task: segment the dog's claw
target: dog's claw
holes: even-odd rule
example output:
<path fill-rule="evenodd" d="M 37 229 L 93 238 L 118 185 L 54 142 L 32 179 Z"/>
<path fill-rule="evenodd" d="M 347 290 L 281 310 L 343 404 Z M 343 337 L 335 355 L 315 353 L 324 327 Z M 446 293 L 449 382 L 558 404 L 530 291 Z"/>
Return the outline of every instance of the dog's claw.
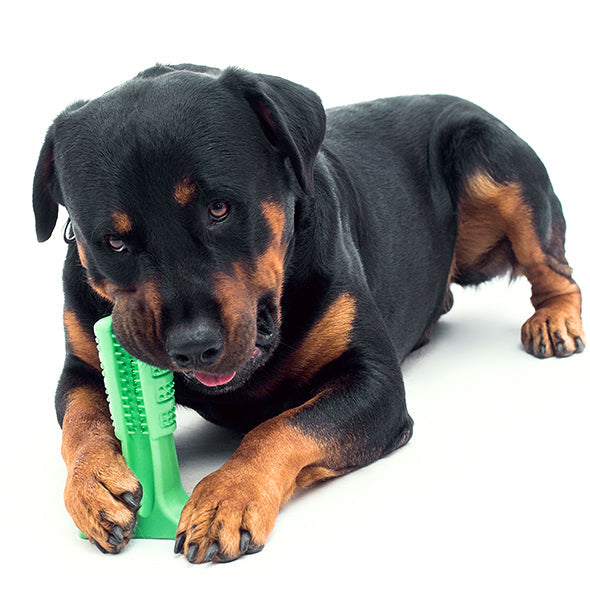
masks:
<path fill-rule="evenodd" d="M 108 539 L 109 543 L 115 546 L 119 546 L 123 542 L 124 538 L 123 531 L 119 525 L 114 526 Z"/>
<path fill-rule="evenodd" d="M 205 564 L 206 562 L 210 562 L 219 552 L 219 544 L 215 541 L 208 550 L 205 556 L 204 560 Z"/>
<path fill-rule="evenodd" d="M 581 338 L 580 337 L 576 337 L 575 340 L 575 344 L 576 348 L 575 352 L 577 353 L 581 353 L 585 348 L 585 346 Z"/>
<path fill-rule="evenodd" d="M 258 553 L 264 548 L 264 545 L 253 545 L 251 544 L 246 552 L 247 555 Z"/>
<path fill-rule="evenodd" d="M 240 552 L 245 554 L 248 550 L 250 545 L 251 537 L 250 533 L 247 531 L 242 531 L 240 538 Z"/>
<path fill-rule="evenodd" d="M 247 531 L 242 531 L 240 541 L 240 549 L 241 553 L 248 554 L 254 554 L 260 552 L 264 547 L 264 545 L 257 545 L 252 543 L 252 539 L 251 534 Z"/>
<path fill-rule="evenodd" d="M 96 547 L 101 553 L 106 554 L 109 552 L 97 542 L 93 539 L 91 539 L 91 540 Z"/>
<path fill-rule="evenodd" d="M 133 510 L 137 510 L 140 506 L 139 502 L 131 492 L 125 492 L 121 497 L 124 502 L 130 506 Z"/>
<path fill-rule="evenodd" d="M 178 535 L 175 542 L 174 549 L 174 554 L 178 554 L 182 553 L 183 550 L 186 537 L 186 533 L 183 532 Z"/>
<path fill-rule="evenodd" d="M 186 556 L 187 560 L 192 563 L 195 563 L 195 561 L 198 551 L 198 546 L 196 545 L 191 545 L 188 550 Z"/>

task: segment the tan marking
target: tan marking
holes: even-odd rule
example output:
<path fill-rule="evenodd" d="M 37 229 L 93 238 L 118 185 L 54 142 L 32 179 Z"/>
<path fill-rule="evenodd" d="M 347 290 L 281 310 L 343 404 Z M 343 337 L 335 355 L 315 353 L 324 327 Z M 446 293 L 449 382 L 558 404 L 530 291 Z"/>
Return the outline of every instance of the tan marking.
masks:
<path fill-rule="evenodd" d="M 320 481 L 324 481 L 338 476 L 338 472 L 332 469 L 318 465 L 310 465 L 302 469 L 296 479 L 296 487 L 307 487 Z"/>
<path fill-rule="evenodd" d="M 83 267 L 86 269 L 88 268 L 87 259 L 85 251 L 83 246 L 80 241 L 80 239 L 76 239 L 76 244 L 80 261 Z"/>
<path fill-rule="evenodd" d="M 63 422 L 62 431 L 62 455 L 67 466 L 74 466 L 76 457 L 80 448 L 89 436 L 105 441 L 110 446 L 120 446 L 115 436 L 105 394 L 97 388 L 89 386 L 83 386 L 73 389 L 69 394 L 68 403 Z"/>
<path fill-rule="evenodd" d="M 509 270 L 514 262 L 509 259 L 507 249 L 511 249 L 516 263 L 515 274 L 522 272 L 531 283 L 532 291 L 531 301 L 536 311 L 523 327 L 521 336 L 524 346 L 539 356 L 564 356 L 575 351 L 577 337 L 584 343 L 584 336 L 581 324 L 581 294 L 578 286 L 571 278 L 571 269 L 566 264 L 543 252 L 534 226 L 532 214 L 523 197 L 521 187 L 516 183 L 499 184 L 486 174 L 478 172 L 468 180 L 464 194 L 460 196 L 458 231 L 452 271 L 460 273 L 462 269 L 472 269 L 485 268 L 487 274 L 494 276 Z M 558 349 L 558 341 L 564 345 L 563 352 Z"/>
<path fill-rule="evenodd" d="M 88 276 L 88 282 L 94 291 L 96 291 L 101 297 L 110 302 L 114 304 L 115 296 L 118 290 L 117 286 L 113 283 L 107 280 L 95 281 L 92 277 Z"/>
<path fill-rule="evenodd" d="M 319 320 L 315 323 L 299 345 L 285 360 L 279 372 L 265 382 L 260 383 L 258 387 L 251 392 L 251 396 L 261 398 L 277 390 L 281 383 L 286 380 L 296 380 L 300 382 L 308 382 L 326 365 L 336 360 L 346 352 L 352 338 L 352 333 L 356 316 L 356 301 L 349 293 L 343 293 L 330 305 Z"/>
<path fill-rule="evenodd" d="M 113 316 L 113 324 L 115 332 L 128 351 L 135 356 L 142 356 L 152 364 L 173 368 L 169 366 L 170 360 L 164 348 L 162 332 L 162 316 L 163 304 L 160 294 L 160 283 L 154 279 L 135 286 L 131 289 L 117 289 L 111 293 L 114 299 Z"/>
<path fill-rule="evenodd" d="M 221 318 L 226 334 L 224 352 L 220 360 L 210 371 L 220 373 L 233 370 L 249 358 L 254 348 L 256 335 L 256 316 L 258 301 L 264 295 L 271 295 L 277 309 L 280 309 L 280 302 L 284 272 L 284 259 L 286 251 L 283 235 L 286 219 L 284 211 L 279 204 L 268 201 L 262 205 L 262 212 L 265 217 L 272 236 L 267 250 L 255 260 L 248 263 L 233 263 L 231 273 L 218 273 L 214 276 L 215 294 L 221 310 Z"/>
<path fill-rule="evenodd" d="M 468 184 L 466 191 L 459 199 L 459 210 L 458 229 L 453 266 L 456 270 L 476 268 L 481 265 L 482 256 L 490 254 L 495 246 L 506 236 L 507 229 L 506 216 L 514 215 L 515 211 L 510 210 L 515 201 L 514 197 L 519 187 L 515 185 L 498 185 L 486 176 L 478 173 Z M 491 262 L 486 259 L 486 267 L 493 263 L 492 274 L 501 274 L 509 269 L 509 261 L 503 256 L 499 255 L 498 259 Z M 526 217 L 530 216 L 527 210 Z"/>
<path fill-rule="evenodd" d="M 343 293 L 330 306 L 305 337 L 297 349 L 285 363 L 286 371 L 290 377 L 305 381 L 310 380 L 323 367 L 337 359 L 347 350 L 351 340 L 353 327 L 356 315 L 356 301 L 349 293 Z"/>
<path fill-rule="evenodd" d="M 69 352 L 97 370 L 100 370 L 100 364 L 95 340 L 92 334 L 84 327 L 75 313 L 70 310 L 64 310 L 64 323 Z"/>
<path fill-rule="evenodd" d="M 214 277 L 214 281 L 216 298 L 220 305 L 220 317 L 224 330 L 224 351 L 222 357 L 211 370 L 219 373 L 230 372 L 247 361 L 254 349 L 256 334 L 256 315 L 257 299 L 248 288 L 247 275 L 236 263 L 233 275 L 219 273 Z"/>
<path fill-rule="evenodd" d="M 110 552 L 118 552 L 131 538 L 136 515 L 119 499 L 122 494 L 129 492 L 139 499 L 140 488 L 135 476 L 127 467 L 120 451 L 120 444 L 114 434 L 105 392 L 91 386 L 80 386 L 69 392 L 69 400 L 63 423 L 62 442 L 62 455 L 67 468 L 67 476 L 64 498 L 66 507 L 77 527 L 85 534 Z M 110 544 L 108 526 L 120 525 L 124 534 L 123 542 L 118 548 Z"/>
<path fill-rule="evenodd" d="M 189 178 L 185 178 L 185 179 L 175 185 L 174 190 L 173 197 L 176 202 L 181 206 L 185 206 L 191 202 L 198 194 L 198 187 Z"/>
<path fill-rule="evenodd" d="M 286 218 L 285 217 L 285 213 L 282 207 L 274 201 L 266 201 L 261 205 L 262 212 L 273 235 L 273 241 L 279 243 L 282 241 Z"/>
<path fill-rule="evenodd" d="M 112 212 L 112 219 L 113 227 L 116 233 L 121 236 L 129 233 L 132 229 L 132 223 L 131 219 L 128 214 L 121 212 Z"/>
<path fill-rule="evenodd" d="M 158 281 L 152 280 L 126 288 L 122 288 L 107 280 L 97 281 L 88 276 L 89 285 L 102 297 L 113 304 L 112 314 L 115 332 L 124 342 L 126 349 L 135 356 L 142 356 L 152 364 L 156 364 L 170 369 L 174 369 L 164 348 L 162 334 L 162 316 L 163 304 L 160 293 L 160 285 Z"/>
<path fill-rule="evenodd" d="M 335 477 L 339 473 L 323 465 L 326 458 L 326 451 L 318 441 L 302 433 L 290 424 L 290 417 L 299 410 L 295 409 L 287 412 L 262 424 L 247 434 L 234 454 L 221 468 L 204 479 L 197 485 L 181 515 L 177 533 L 186 532 L 185 555 L 191 545 L 200 546 L 195 561 L 203 561 L 207 551 L 213 542 L 217 542 L 224 557 L 232 558 L 240 555 L 240 532 L 246 529 L 251 535 L 251 544 L 262 548 L 274 525 L 280 506 L 286 502 L 298 486 L 307 486 L 317 481 Z"/>

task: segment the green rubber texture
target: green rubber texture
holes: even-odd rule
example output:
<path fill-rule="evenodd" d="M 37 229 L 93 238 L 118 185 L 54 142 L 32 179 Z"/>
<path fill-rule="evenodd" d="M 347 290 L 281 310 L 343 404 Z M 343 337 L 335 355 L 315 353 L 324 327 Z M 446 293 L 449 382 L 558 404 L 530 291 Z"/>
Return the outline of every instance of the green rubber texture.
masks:
<path fill-rule="evenodd" d="M 134 535 L 137 538 L 174 539 L 180 514 L 188 498 L 182 486 L 173 434 L 176 428 L 176 420 L 173 376 L 172 372 L 153 367 L 129 355 L 116 340 L 112 328 L 112 317 L 108 316 L 97 322 L 94 327 L 115 434 L 121 442 L 123 457 L 142 485 L 143 493 Z"/>

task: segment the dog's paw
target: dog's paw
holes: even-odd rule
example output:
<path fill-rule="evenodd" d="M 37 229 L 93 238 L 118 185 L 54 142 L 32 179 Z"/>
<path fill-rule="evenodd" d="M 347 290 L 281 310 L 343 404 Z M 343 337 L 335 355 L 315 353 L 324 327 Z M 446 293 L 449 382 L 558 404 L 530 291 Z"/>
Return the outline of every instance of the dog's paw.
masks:
<path fill-rule="evenodd" d="M 114 449 L 90 446 L 81 449 L 76 459 L 69 469 L 64 496 L 66 507 L 79 530 L 104 553 L 118 553 L 132 537 L 136 521 L 136 515 L 142 495 L 142 488 L 132 471 L 128 468 L 121 454 Z"/>
<path fill-rule="evenodd" d="M 203 563 L 212 561 L 223 562 L 232 561 L 245 554 L 256 553 L 263 548 L 267 538 L 273 527 L 280 505 L 280 495 L 272 482 L 265 482 L 238 469 L 224 467 L 203 479 L 196 487 L 182 512 L 178 527 L 175 548 L 175 553 L 183 553 L 190 563 Z"/>
<path fill-rule="evenodd" d="M 576 312 L 558 305 L 553 305 L 541 308 L 522 326 L 521 335 L 522 343 L 528 352 L 539 358 L 545 358 L 553 356 L 564 357 L 584 351 L 585 345 L 585 339 L 580 316 Z"/>

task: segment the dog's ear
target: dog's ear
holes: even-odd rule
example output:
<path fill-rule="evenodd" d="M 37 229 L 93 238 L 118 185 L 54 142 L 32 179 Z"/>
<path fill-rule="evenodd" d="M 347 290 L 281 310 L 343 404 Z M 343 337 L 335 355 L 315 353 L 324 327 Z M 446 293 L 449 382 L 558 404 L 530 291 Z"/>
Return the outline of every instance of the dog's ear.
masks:
<path fill-rule="evenodd" d="M 58 205 L 64 205 L 62 193 L 55 170 L 54 157 L 54 140 L 56 126 L 61 118 L 85 105 L 89 101 L 78 101 L 66 108 L 57 118 L 47 132 L 40 154 L 33 181 L 33 206 L 35 217 L 37 238 L 39 242 L 44 242 L 50 237 L 55 227 L 58 216 Z"/>
<path fill-rule="evenodd" d="M 326 124 L 326 115 L 320 99 L 317 94 L 305 87 L 278 77 L 254 74 L 234 68 L 230 68 L 221 73 L 220 82 L 241 93 L 256 114 L 266 137 L 290 162 L 297 179 L 304 192 L 311 195 L 314 189 L 314 162 L 324 137 Z"/>
<path fill-rule="evenodd" d="M 39 242 L 44 242 L 50 237 L 55 227 L 58 216 L 58 203 L 62 202 L 61 192 L 54 168 L 54 124 L 49 129 L 42 147 L 34 176 L 33 189 L 33 206 L 35 217 L 37 238 Z"/>

